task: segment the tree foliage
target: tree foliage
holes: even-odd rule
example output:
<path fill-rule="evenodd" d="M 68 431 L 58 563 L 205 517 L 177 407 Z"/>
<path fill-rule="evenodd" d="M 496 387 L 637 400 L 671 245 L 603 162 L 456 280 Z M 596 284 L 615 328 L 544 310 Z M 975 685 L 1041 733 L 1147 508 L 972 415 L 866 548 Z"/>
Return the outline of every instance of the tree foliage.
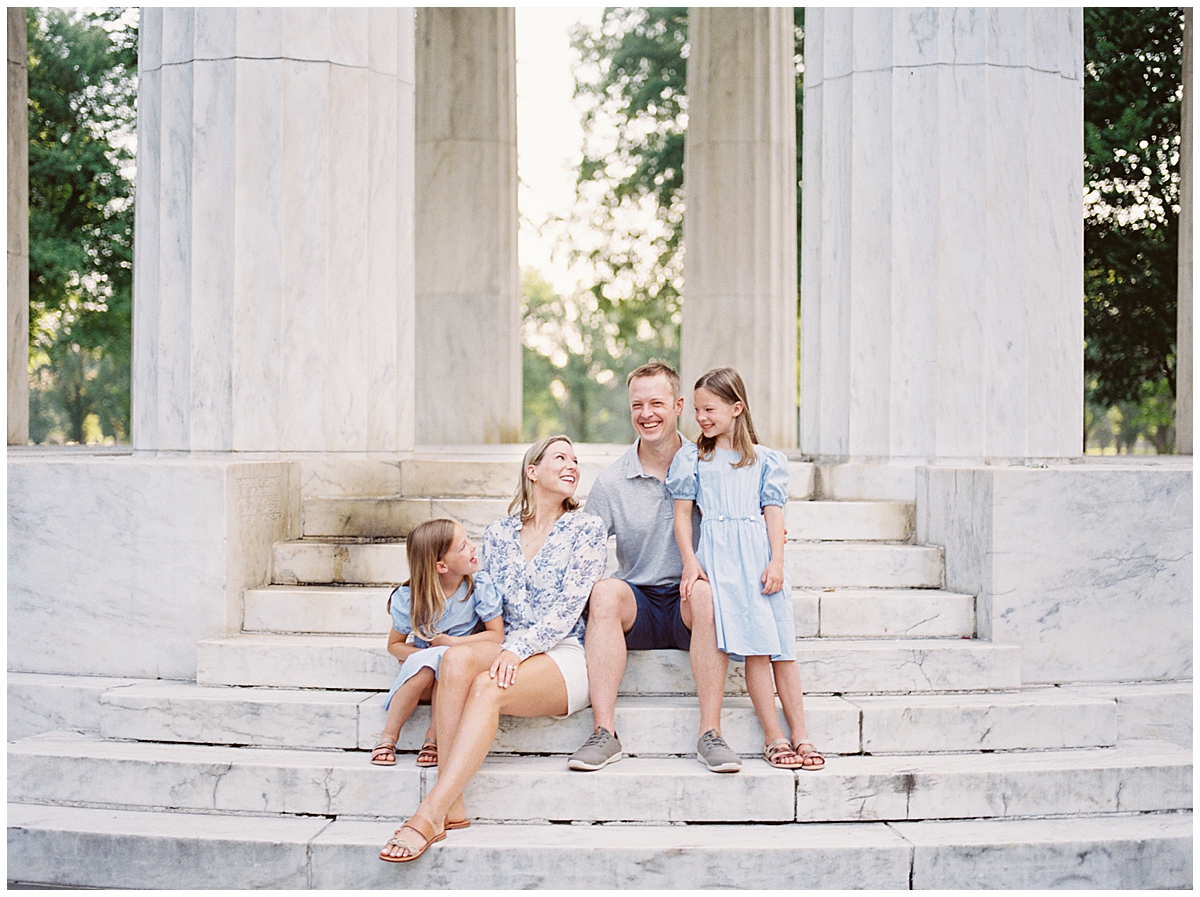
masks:
<path fill-rule="evenodd" d="M 123 8 L 92 12 L 30 8 L 27 17 L 29 89 L 29 273 L 31 381 L 31 437 L 36 443 L 55 433 L 68 441 L 85 442 L 85 424 L 94 413 L 103 432 L 122 440 L 128 435 L 132 296 L 133 182 L 126 169 L 132 166 L 136 87 L 136 28 L 123 21 Z"/>
<path fill-rule="evenodd" d="M 1086 362 L 1092 401 L 1105 408 L 1118 403 L 1135 403 L 1162 393 L 1155 384 L 1164 381 L 1173 395 L 1175 386 L 1174 356 L 1177 325 L 1177 276 L 1182 28 L 1181 9 L 1161 8 L 1085 8 L 1085 306 Z"/>

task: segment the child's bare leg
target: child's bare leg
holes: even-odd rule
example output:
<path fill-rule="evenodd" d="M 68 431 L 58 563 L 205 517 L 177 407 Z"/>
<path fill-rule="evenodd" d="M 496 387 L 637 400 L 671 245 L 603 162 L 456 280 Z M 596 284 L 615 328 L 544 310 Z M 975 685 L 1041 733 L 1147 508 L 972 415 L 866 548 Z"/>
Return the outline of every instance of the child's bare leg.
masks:
<path fill-rule="evenodd" d="M 775 689 L 773 684 L 770 657 L 766 655 L 746 656 L 745 665 L 745 676 L 747 688 L 757 716 L 763 729 L 766 744 L 770 744 L 784 737 L 778 719 L 775 701 Z"/>
<path fill-rule="evenodd" d="M 393 697 L 388 710 L 381 739 L 397 741 L 402 727 L 412 714 L 421 699 L 429 696 L 434 680 L 433 672 L 429 667 L 424 667 L 400 686 Z"/>
<path fill-rule="evenodd" d="M 793 744 L 809 741 L 806 725 L 801 681 L 797 663 L 793 661 L 776 661 L 771 665 L 773 669 L 775 685 L 790 732 Z"/>
<path fill-rule="evenodd" d="M 438 687 L 436 678 L 431 687 L 429 696 L 430 708 L 430 720 L 423 740 L 423 744 L 437 744 L 436 715 L 436 707 Z"/>

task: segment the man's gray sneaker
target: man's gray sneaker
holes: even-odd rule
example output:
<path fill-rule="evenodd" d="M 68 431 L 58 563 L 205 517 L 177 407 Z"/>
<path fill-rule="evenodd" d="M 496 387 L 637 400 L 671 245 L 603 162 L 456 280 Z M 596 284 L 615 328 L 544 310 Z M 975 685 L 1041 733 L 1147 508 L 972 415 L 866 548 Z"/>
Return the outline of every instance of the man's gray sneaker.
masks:
<path fill-rule="evenodd" d="M 603 727 L 598 727 L 584 744 L 570 756 L 568 765 L 571 770 L 593 771 L 598 770 L 609 764 L 620 760 L 623 756 L 621 745 L 616 735 Z"/>
<path fill-rule="evenodd" d="M 709 770 L 720 773 L 740 771 L 741 761 L 737 754 L 730 749 L 722 737 L 714 728 L 702 734 L 697 746 L 697 759 L 706 765 Z"/>

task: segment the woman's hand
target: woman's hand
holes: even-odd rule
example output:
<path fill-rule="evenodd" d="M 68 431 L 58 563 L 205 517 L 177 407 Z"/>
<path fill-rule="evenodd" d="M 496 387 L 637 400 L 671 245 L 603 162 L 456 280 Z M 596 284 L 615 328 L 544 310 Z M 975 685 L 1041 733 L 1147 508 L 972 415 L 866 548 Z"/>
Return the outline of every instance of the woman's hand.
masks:
<path fill-rule="evenodd" d="M 684 563 L 683 573 L 681 578 L 680 591 L 681 597 L 684 601 L 690 599 L 692 590 L 696 581 L 708 581 L 708 578 L 697 561 L 693 559 Z"/>
<path fill-rule="evenodd" d="M 502 650 L 493 662 L 489 671 L 490 678 L 497 680 L 498 687 L 505 688 L 515 684 L 518 668 L 521 662 L 520 658 L 510 650 Z"/>
<path fill-rule="evenodd" d="M 762 594 L 772 594 L 781 590 L 784 581 L 783 558 L 771 559 L 761 577 L 761 581 L 763 584 Z"/>

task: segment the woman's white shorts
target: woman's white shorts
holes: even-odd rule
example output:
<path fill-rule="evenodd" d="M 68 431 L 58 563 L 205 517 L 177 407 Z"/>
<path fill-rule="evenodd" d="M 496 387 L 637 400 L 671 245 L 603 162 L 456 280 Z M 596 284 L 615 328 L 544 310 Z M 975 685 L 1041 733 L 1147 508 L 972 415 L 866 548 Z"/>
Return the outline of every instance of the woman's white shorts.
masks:
<path fill-rule="evenodd" d="M 572 714 L 589 706 L 590 701 L 585 650 L 577 637 L 566 637 L 545 652 L 557 665 L 565 681 L 568 698 L 568 710 L 565 715 L 553 717 L 559 719 L 564 719 Z"/>

